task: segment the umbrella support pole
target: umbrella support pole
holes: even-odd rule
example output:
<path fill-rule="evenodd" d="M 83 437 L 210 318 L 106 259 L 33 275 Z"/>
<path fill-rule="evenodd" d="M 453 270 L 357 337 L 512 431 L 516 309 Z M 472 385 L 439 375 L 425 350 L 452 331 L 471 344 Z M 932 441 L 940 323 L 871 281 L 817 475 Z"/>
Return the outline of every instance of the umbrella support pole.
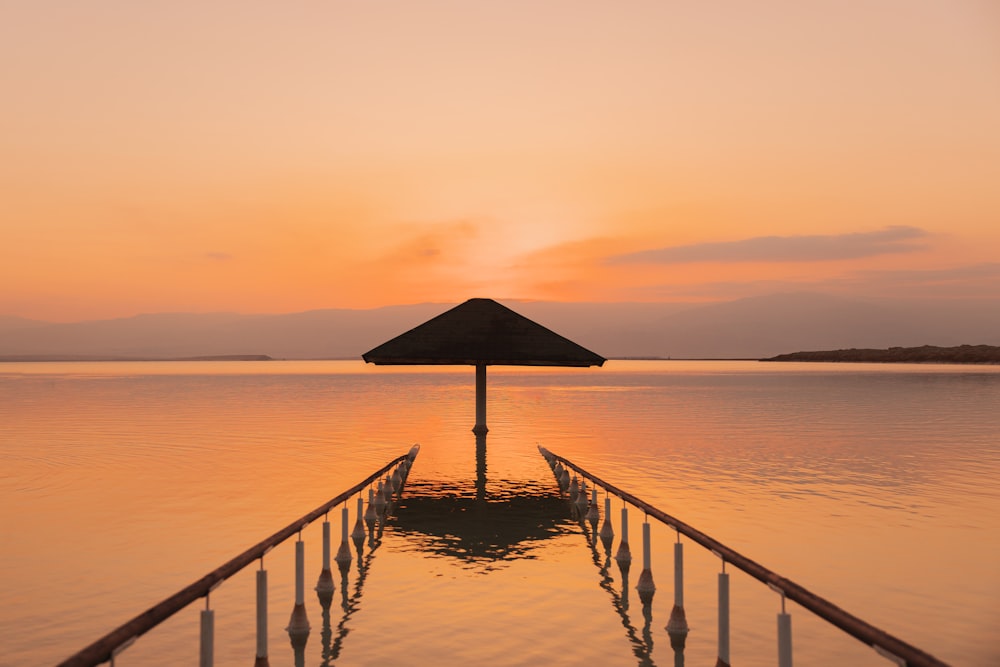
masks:
<path fill-rule="evenodd" d="M 476 422 L 472 432 L 478 435 L 485 435 L 488 431 L 486 423 L 486 364 L 476 364 Z"/>

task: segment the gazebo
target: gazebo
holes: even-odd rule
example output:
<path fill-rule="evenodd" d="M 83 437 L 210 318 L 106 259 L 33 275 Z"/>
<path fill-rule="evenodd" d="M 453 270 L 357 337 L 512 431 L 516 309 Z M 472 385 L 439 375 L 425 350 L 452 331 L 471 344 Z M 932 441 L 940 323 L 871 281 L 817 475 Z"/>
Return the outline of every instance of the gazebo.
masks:
<path fill-rule="evenodd" d="M 472 432 L 484 436 L 488 430 L 486 423 L 486 367 L 492 365 L 585 367 L 604 365 L 604 358 L 491 299 L 473 298 L 382 344 L 361 356 L 366 362 L 378 365 L 471 365 L 476 367 L 476 422 Z"/>

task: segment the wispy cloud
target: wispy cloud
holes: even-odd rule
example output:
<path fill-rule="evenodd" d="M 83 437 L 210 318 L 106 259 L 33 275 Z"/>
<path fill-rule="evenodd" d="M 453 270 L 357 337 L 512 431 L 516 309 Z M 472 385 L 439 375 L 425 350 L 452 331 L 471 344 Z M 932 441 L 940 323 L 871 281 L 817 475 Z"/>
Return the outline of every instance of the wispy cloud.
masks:
<path fill-rule="evenodd" d="M 483 235 L 483 222 L 471 218 L 413 223 L 401 223 L 381 229 L 377 240 L 379 246 L 374 256 L 350 258 L 340 266 L 336 288 L 349 294 L 360 302 L 409 303 L 455 300 L 477 287 L 477 276 L 466 268 L 468 255 Z"/>
<path fill-rule="evenodd" d="M 666 247 L 612 256 L 606 261 L 613 264 L 674 264 L 712 262 L 733 263 L 756 262 L 822 262 L 912 252 L 924 248 L 923 244 L 916 242 L 928 235 L 926 231 L 913 226 L 890 226 L 878 231 L 830 235 L 765 236 L 726 242 L 715 242 Z"/>
<path fill-rule="evenodd" d="M 478 223 L 470 220 L 455 220 L 420 224 L 411 226 L 400 226 L 396 231 L 400 236 L 396 243 L 379 261 L 383 263 L 404 266 L 423 265 L 455 260 L 454 255 L 467 243 L 477 238 L 480 234 Z M 418 233 L 412 232 L 420 229 Z"/>
<path fill-rule="evenodd" d="M 233 259 L 233 255 L 227 252 L 212 251 L 205 253 L 205 258 L 215 261 L 222 262 L 229 261 Z"/>

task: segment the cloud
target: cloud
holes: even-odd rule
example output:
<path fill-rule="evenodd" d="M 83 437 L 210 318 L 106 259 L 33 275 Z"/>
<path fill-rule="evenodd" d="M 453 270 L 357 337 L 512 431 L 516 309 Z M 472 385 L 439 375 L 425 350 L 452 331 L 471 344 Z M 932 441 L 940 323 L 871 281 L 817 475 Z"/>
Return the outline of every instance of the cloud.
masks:
<path fill-rule="evenodd" d="M 428 264 L 454 260 L 464 246 L 479 236 L 479 227 L 476 222 L 462 219 L 438 222 L 433 222 L 399 226 L 394 231 L 399 237 L 387 253 L 380 258 L 380 263 L 400 266 L 424 266 Z"/>
<path fill-rule="evenodd" d="M 625 248 L 628 241 L 613 237 L 593 237 L 559 243 L 529 252 L 520 256 L 514 260 L 513 266 L 521 269 L 533 267 L 546 267 L 584 264 L 589 268 L 593 263 L 608 255 L 610 248 Z"/>
<path fill-rule="evenodd" d="M 468 268 L 469 256 L 481 239 L 483 223 L 470 219 L 450 220 L 394 224 L 378 230 L 376 242 L 379 244 L 372 256 L 351 257 L 338 268 L 339 279 L 334 288 L 362 303 L 414 303 L 430 301 L 457 301 L 456 294 L 465 294 L 476 281 L 477 275 Z"/>
<path fill-rule="evenodd" d="M 921 249 L 924 245 L 914 242 L 927 236 L 927 231 L 911 226 L 890 226 L 878 231 L 832 235 L 774 236 L 757 237 L 735 241 L 705 243 L 667 247 L 612 256 L 607 261 L 613 264 L 673 264 L 711 262 L 734 263 L 757 262 L 822 262 L 911 252 Z"/>
<path fill-rule="evenodd" d="M 205 253 L 205 257 L 211 260 L 220 262 L 229 261 L 233 259 L 233 255 L 229 253 L 225 252 L 213 251 Z"/>

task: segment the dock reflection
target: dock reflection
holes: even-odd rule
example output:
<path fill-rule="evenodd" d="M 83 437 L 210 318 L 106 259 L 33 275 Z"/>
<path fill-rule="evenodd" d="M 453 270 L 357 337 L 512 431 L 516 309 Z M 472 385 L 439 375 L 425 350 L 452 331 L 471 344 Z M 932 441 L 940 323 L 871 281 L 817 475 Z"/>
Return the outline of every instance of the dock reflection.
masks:
<path fill-rule="evenodd" d="M 360 610 L 365 584 L 384 536 L 392 536 L 393 548 L 418 552 L 452 560 L 458 567 L 489 573 L 505 562 L 543 557 L 546 543 L 561 536 L 583 534 L 592 563 L 598 569 L 598 586 L 609 595 L 613 611 L 618 615 L 637 665 L 641 667 L 652 666 L 653 636 L 651 603 L 641 605 L 642 621 L 630 614 L 629 565 L 613 561 L 612 540 L 600 537 L 595 518 L 568 501 L 567 494 L 545 477 L 539 480 L 487 479 L 485 436 L 476 437 L 476 478 L 437 480 L 425 480 L 410 476 L 401 492 L 380 510 L 375 521 L 368 522 L 366 539 L 354 541 L 355 559 L 340 571 L 339 594 L 319 597 L 322 608 L 321 665 L 330 666 L 341 657 L 352 617 Z M 683 665 L 683 649 L 675 647 L 674 665 Z M 342 612 L 337 620 L 334 608 L 336 596 L 341 600 Z"/>

